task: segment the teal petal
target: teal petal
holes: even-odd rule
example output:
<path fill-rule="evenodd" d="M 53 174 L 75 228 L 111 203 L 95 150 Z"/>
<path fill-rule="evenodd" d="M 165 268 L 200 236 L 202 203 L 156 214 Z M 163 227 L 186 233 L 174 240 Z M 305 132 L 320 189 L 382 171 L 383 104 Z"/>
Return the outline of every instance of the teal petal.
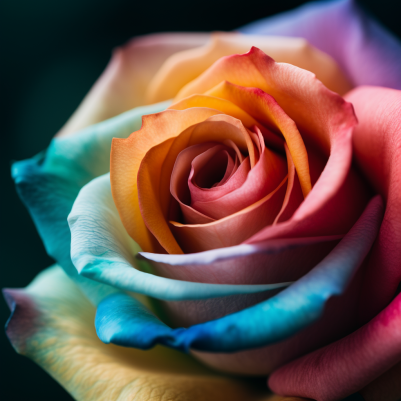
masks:
<path fill-rule="evenodd" d="M 310 325 L 321 317 L 328 300 L 334 296 L 340 296 L 345 290 L 352 277 L 367 255 L 377 235 L 383 217 L 383 202 L 378 195 L 369 203 L 361 217 L 350 231 L 326 258 L 302 278 L 275 296 L 254 306 L 224 317 L 184 329 L 170 329 L 151 314 L 135 300 L 123 294 L 109 296 L 99 304 L 95 322 L 98 334 L 101 340 L 107 343 L 112 342 L 122 345 L 146 349 L 158 343 L 188 352 L 190 348 L 203 351 L 222 352 L 231 352 L 264 346 L 285 339 Z"/>
<path fill-rule="evenodd" d="M 67 222 L 67 217 L 71 210 L 73 203 L 81 188 L 88 182 L 94 178 L 109 171 L 111 141 L 113 137 L 126 137 L 140 128 L 143 115 L 161 111 L 168 107 L 169 101 L 158 104 L 134 109 L 118 116 L 87 128 L 68 137 L 55 138 L 47 150 L 33 158 L 12 164 L 12 175 L 15 181 L 18 193 L 30 212 L 48 253 L 52 257 L 61 265 L 66 272 L 80 287 L 93 303 L 97 304 L 105 296 L 117 291 L 110 286 L 100 284 L 79 275 L 71 261 L 70 252 L 71 235 Z"/>
<path fill-rule="evenodd" d="M 131 238 L 126 231 L 122 223 L 112 197 L 109 173 L 92 181 L 81 190 L 75 202 L 68 219 L 72 234 L 71 251 L 72 261 L 81 275 L 117 288 L 142 294 L 160 299 L 173 301 L 203 299 L 240 294 L 247 294 L 271 290 L 284 287 L 291 283 L 255 285 L 234 285 L 198 283 L 165 278 L 140 271 L 141 265 L 147 262 L 135 259 L 135 255 L 140 251 L 139 247 Z"/>

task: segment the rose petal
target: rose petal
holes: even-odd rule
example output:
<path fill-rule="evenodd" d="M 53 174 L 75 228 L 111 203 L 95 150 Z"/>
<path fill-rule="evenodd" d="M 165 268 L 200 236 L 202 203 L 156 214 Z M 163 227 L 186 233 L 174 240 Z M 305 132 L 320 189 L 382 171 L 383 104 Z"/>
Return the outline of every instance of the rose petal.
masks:
<path fill-rule="evenodd" d="M 286 190 L 287 177 L 273 191 L 251 205 L 239 211 L 220 219 L 210 223 L 200 224 L 182 224 L 178 222 L 170 221 L 172 232 L 185 253 L 192 252 L 201 252 L 212 249 L 234 246 L 241 243 L 263 228 L 273 223 L 282 206 Z M 218 207 L 225 206 L 223 201 Z M 212 209 L 208 210 L 207 215 L 210 215 Z M 212 215 L 216 217 L 216 209 Z M 232 205 L 228 204 L 227 208 Z M 236 206 L 233 202 L 232 206 Z"/>
<path fill-rule="evenodd" d="M 249 152 L 251 166 L 255 165 L 255 149 L 254 144 L 249 134 L 240 121 L 227 115 L 214 115 L 197 124 L 193 123 L 189 128 L 180 131 L 179 118 L 184 118 L 186 114 L 194 113 L 198 110 L 205 110 L 211 114 L 217 112 L 212 109 L 193 108 L 183 111 L 167 110 L 160 119 L 162 123 L 160 126 L 150 125 L 147 129 L 147 135 L 152 135 L 164 130 L 166 136 L 170 132 L 177 136 L 172 143 L 166 141 L 148 150 L 142 161 L 138 172 L 132 168 L 132 155 L 141 152 L 132 140 L 129 144 L 129 150 L 132 154 L 125 152 L 124 159 L 112 150 L 112 158 L 120 169 L 113 171 L 113 161 L 111 173 L 113 196 L 125 227 L 131 236 L 136 239 L 134 234 L 139 232 L 138 226 L 129 226 L 132 230 L 127 229 L 128 224 L 124 222 L 124 215 L 129 218 L 129 224 L 134 224 L 134 211 L 131 204 L 127 202 L 127 195 L 132 202 L 138 202 L 138 212 L 135 216 L 142 225 L 150 231 L 168 253 L 183 253 L 175 239 L 168 224 L 171 198 L 170 189 L 170 181 L 175 162 L 179 153 L 187 147 L 204 142 L 219 142 L 223 143 L 228 140 L 233 140 L 241 150 Z M 145 245 L 141 236 L 138 241 L 144 251 L 154 249 Z M 134 176 L 137 177 L 137 189 L 133 185 L 127 188 L 126 182 L 134 182 Z M 123 160 L 130 164 L 130 175 L 127 181 L 127 169 Z M 114 191 L 113 180 L 120 180 L 120 185 Z M 169 124 L 173 115 L 178 122 Z M 129 138 L 136 138 L 135 134 Z M 138 199 L 133 198 L 136 194 Z M 120 195 L 116 192 L 120 190 Z"/>
<path fill-rule="evenodd" d="M 249 52 L 243 55 L 236 55 L 222 58 L 200 76 L 182 89 L 177 96 L 176 101 L 196 93 L 205 93 L 212 96 L 229 100 L 252 115 L 257 119 L 264 118 L 261 122 L 266 123 L 268 128 L 272 127 L 283 134 L 292 155 L 301 184 L 302 189 L 305 197 L 309 192 L 311 187 L 307 154 L 303 141 L 296 124 L 300 124 L 299 128 L 304 128 L 306 122 L 308 122 L 307 130 L 312 130 L 317 124 L 312 118 L 310 97 L 319 87 L 318 82 L 310 83 L 312 88 L 305 88 L 306 78 L 310 73 L 292 66 L 277 63 L 257 48 L 252 48 Z M 324 138 L 324 133 L 316 132 L 319 142 L 326 140 L 326 147 L 328 137 Z M 323 96 L 319 93 L 325 102 L 332 100 L 330 96 Z M 323 104 L 315 104 L 316 110 L 323 109 Z M 297 116 L 295 123 L 286 114 Z M 300 95 L 301 86 L 304 89 Z M 294 81 L 301 83 L 294 85 Z M 291 81 L 291 88 L 287 83 Z"/>
<path fill-rule="evenodd" d="M 122 311 L 118 306 L 109 307 L 115 298 L 111 296 L 103 300 L 97 319 L 97 327 L 100 331 L 104 322 L 101 311 L 107 310 L 106 315 L 115 322 L 121 322 L 120 313 L 124 313 L 124 320 L 130 313 L 135 325 L 114 324 L 108 335 L 124 338 L 126 346 L 148 346 L 159 342 L 175 348 L 187 350 L 191 348 L 216 352 L 231 352 L 242 349 L 257 348 L 286 338 L 296 333 L 318 319 L 322 315 L 325 304 L 331 296 L 342 294 L 356 271 L 368 253 L 378 232 L 383 211 L 383 204 L 380 197 L 375 197 L 369 204 L 362 216 L 351 230 L 335 249 L 319 264 L 310 272 L 279 294 L 260 304 L 222 318 L 188 328 L 172 330 L 166 334 L 164 325 L 162 333 L 155 327 L 154 333 L 147 332 L 146 338 L 137 338 L 135 334 L 141 332 L 140 315 L 134 314 L 134 309 Z"/>
<path fill-rule="evenodd" d="M 361 87 L 349 93 L 346 98 L 353 103 L 360 123 L 356 128 L 353 137 L 353 143 L 355 150 L 355 159 L 367 178 L 386 201 L 386 210 L 380 233 L 373 250 L 367 269 L 361 295 L 360 311 L 361 321 L 364 323 L 374 316 L 388 304 L 396 292 L 398 285 L 401 281 L 401 270 L 399 266 L 401 258 L 401 178 L 400 174 L 401 168 L 401 91 L 371 87 Z"/>
<path fill-rule="evenodd" d="M 283 146 L 283 140 L 277 135 L 273 133 L 257 121 L 248 113 L 229 100 L 211 96 L 201 95 L 195 94 L 176 102 L 168 108 L 170 109 L 181 110 L 192 107 L 209 107 L 221 111 L 222 114 L 226 114 L 240 120 L 245 127 L 249 129 L 256 125 L 262 131 L 267 145 L 276 149 L 281 150 Z"/>
<path fill-rule="evenodd" d="M 113 197 L 119 211 L 120 216 L 125 228 L 143 250 L 160 250 L 160 246 L 146 226 L 140 209 L 138 196 L 137 179 L 139 168 L 146 153 L 157 145 L 176 136 L 187 128 L 204 120 L 211 116 L 218 114 L 216 110 L 204 108 L 193 108 L 182 111 L 170 110 L 161 113 L 144 116 L 142 128 L 125 139 L 114 139 L 111 147 L 110 166 Z M 164 230 L 165 238 L 159 240 L 163 247 L 167 247 L 172 253 L 182 253 L 180 248 L 168 230 Z M 149 205 L 151 212 L 148 216 L 159 227 L 163 227 L 163 219 L 159 219 L 158 212 L 160 205 Z M 160 174 L 153 174 L 152 178 L 156 181 L 160 180 Z M 150 166 L 154 171 L 157 166 Z M 154 188 L 160 187 L 156 182 Z"/>
<path fill-rule="evenodd" d="M 145 99 L 145 93 L 150 82 L 155 74 L 166 59 L 171 55 L 177 52 L 199 46 L 207 42 L 210 35 L 203 33 L 166 33 L 164 34 L 155 34 L 134 38 L 125 45 L 114 50 L 112 58 L 104 72 L 86 96 L 76 111 L 62 128 L 57 135 L 69 135 L 91 125 L 113 117 L 133 108 L 146 104 Z"/>
<path fill-rule="evenodd" d="M 12 311 L 6 330 L 8 336 L 15 349 L 20 353 L 30 358 L 42 367 L 70 393 L 73 398 L 80 401 L 128 399 L 152 399 L 162 401 L 166 397 L 175 401 L 191 400 L 198 401 L 241 401 L 245 400 L 258 401 L 290 401 L 294 399 L 271 395 L 264 386 L 236 378 L 232 379 L 209 370 L 183 354 L 163 347 L 157 347 L 153 350 L 143 351 L 103 344 L 97 337 L 93 325 L 95 311 L 93 307 L 62 271 L 61 267 L 53 267 L 40 274 L 26 289 L 5 290 L 4 293 Z"/>
<path fill-rule="evenodd" d="M 259 160 L 254 167 L 248 174 L 247 178 L 242 186 L 219 198 L 212 200 L 197 201 L 196 199 L 191 199 L 191 206 L 200 212 L 215 219 L 220 219 L 238 212 L 246 208 L 259 201 L 277 188 L 287 175 L 287 167 L 284 159 L 264 146 L 263 138 L 260 136 L 259 140 L 262 145 L 262 152 Z M 252 221 L 247 222 L 252 227 Z"/>
<path fill-rule="evenodd" d="M 170 191 L 172 195 L 180 205 L 180 208 L 186 222 L 197 224 L 207 223 L 213 221 L 213 219 L 195 210 L 188 205 L 190 202 L 190 195 L 187 183 L 188 177 L 190 173 L 191 162 L 195 156 L 211 148 L 217 144 L 214 143 L 206 143 L 195 145 L 186 149 L 179 154 L 176 160 L 173 171 L 171 175 L 170 186 Z"/>
<path fill-rule="evenodd" d="M 347 396 L 359 390 L 385 372 L 401 360 L 401 293 L 375 318 L 357 331 L 338 341 L 292 362 L 279 369 L 269 377 L 269 387 L 278 394 L 282 394 L 307 397 L 321 401 L 334 401 Z"/>
<path fill-rule="evenodd" d="M 148 89 L 147 98 L 150 103 L 173 98 L 183 86 L 196 78 L 207 69 L 216 61 L 222 57 L 234 54 L 241 54 L 246 52 L 255 45 L 278 62 L 285 62 L 313 72 L 330 89 L 342 94 L 348 91 L 351 87 L 347 80 L 333 59 L 310 45 L 304 40 L 300 38 L 293 38 L 240 35 L 236 33 L 213 33 L 207 43 L 200 47 L 177 53 L 171 56 L 158 71 Z"/>
<path fill-rule="evenodd" d="M 375 85 L 401 89 L 401 78 L 399 72 L 401 61 L 401 43 L 396 37 L 367 14 L 355 0 L 340 0 L 327 2 L 311 2 L 294 10 L 254 22 L 240 29 L 240 31 L 249 34 L 276 35 L 302 37 L 321 50 L 334 58 L 355 86 L 364 85 Z"/>
<path fill-rule="evenodd" d="M 68 215 L 81 187 L 97 176 L 108 172 L 110 164 L 110 145 L 113 137 L 126 137 L 134 130 L 139 129 L 142 115 L 157 112 L 164 109 L 168 105 L 165 103 L 132 110 L 112 119 L 103 122 L 83 130 L 77 135 L 58 138 L 54 139 L 47 150 L 33 158 L 13 164 L 12 173 L 19 195 L 31 214 L 49 255 L 57 261 L 91 301 L 96 304 L 106 295 L 114 292 L 113 288 L 79 276 L 71 260 L 70 249 L 71 236 L 67 221 Z"/>
<path fill-rule="evenodd" d="M 149 267 L 134 259 L 139 247 L 124 229 L 111 194 L 109 174 L 107 174 L 92 181 L 81 190 L 75 202 L 68 219 L 71 231 L 71 258 L 76 268 L 81 275 L 117 288 L 167 300 L 200 299 L 238 294 L 252 293 L 276 289 L 289 284 L 267 285 L 226 285 L 197 283 L 168 279 L 141 271 L 141 268 L 149 272 Z"/>

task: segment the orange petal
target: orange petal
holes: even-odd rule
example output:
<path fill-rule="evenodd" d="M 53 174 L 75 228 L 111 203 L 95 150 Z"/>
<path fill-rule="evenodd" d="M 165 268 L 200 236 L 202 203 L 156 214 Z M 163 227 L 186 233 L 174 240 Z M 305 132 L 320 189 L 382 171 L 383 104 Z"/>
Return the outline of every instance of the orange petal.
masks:
<path fill-rule="evenodd" d="M 140 165 L 146 153 L 156 145 L 176 136 L 187 128 L 204 120 L 211 116 L 216 115 L 218 111 L 205 108 L 192 108 L 184 111 L 168 110 L 160 113 L 144 116 L 142 128 L 125 139 L 113 139 L 111 151 L 110 176 L 113 198 L 125 228 L 129 234 L 140 246 L 144 251 L 155 252 L 155 241 L 146 226 L 141 215 L 138 197 L 137 178 Z M 171 246 L 175 253 L 182 253 L 178 245 Z"/>
<path fill-rule="evenodd" d="M 170 189 L 170 181 L 175 162 L 180 152 L 190 146 L 206 142 L 222 142 L 230 140 L 236 143 L 239 148 L 249 153 L 251 161 L 255 159 L 255 151 L 253 142 L 247 131 L 242 125 L 240 121 L 226 115 L 214 115 L 202 122 L 191 126 L 181 132 L 171 144 L 163 143 L 150 148 L 143 160 L 137 173 L 137 187 L 134 194 L 132 189 L 133 185 L 126 189 L 131 191 L 130 196 L 134 195 L 138 196 L 141 203 L 141 210 L 136 206 L 135 215 L 138 225 L 134 225 L 135 221 L 131 219 L 133 226 L 126 225 L 122 216 L 124 225 L 130 234 L 143 249 L 142 245 L 130 232 L 127 227 L 137 230 L 141 223 L 145 234 L 147 227 L 167 252 L 173 254 L 182 252 L 170 230 L 168 219 L 171 198 Z M 123 212 L 117 203 L 116 198 L 113 191 L 113 195 L 121 217 L 124 212 L 133 217 L 133 210 L 134 198 L 129 204 L 124 197 L 120 197 L 126 208 Z M 188 113 L 192 110 L 207 110 L 211 112 L 216 112 L 212 109 L 192 108 L 183 111 L 168 110 L 158 115 L 169 113 L 177 113 L 164 119 L 169 120 L 173 126 L 175 119 L 169 118 L 181 115 L 179 113 Z M 148 124 L 153 129 L 148 132 L 155 135 L 162 132 L 168 133 L 167 127 L 155 127 L 156 124 Z M 153 161 L 166 153 L 163 164 L 152 165 Z M 131 141 L 130 146 L 131 152 L 138 152 L 138 146 Z M 128 177 L 126 169 L 121 169 L 122 178 Z M 129 160 L 125 154 L 126 161 L 133 165 L 132 153 Z M 139 132 L 138 135 L 132 135 L 128 138 L 142 138 Z M 131 178 L 128 182 L 133 182 L 134 174 L 130 172 Z M 117 163 L 119 158 L 116 153 L 115 158 Z M 120 184 L 120 192 L 124 187 Z M 136 234 L 138 239 L 143 238 Z M 174 132 L 180 131 L 177 128 Z"/>
<path fill-rule="evenodd" d="M 291 155 L 286 144 L 285 148 L 287 160 L 288 180 L 287 185 L 287 189 L 281 209 L 272 225 L 290 219 L 295 212 L 303 201 L 303 197 L 302 192 Z"/>
<path fill-rule="evenodd" d="M 174 234 L 185 253 L 200 252 L 208 250 L 237 245 L 241 243 L 265 227 L 272 224 L 280 209 L 286 192 L 287 176 L 274 191 L 254 204 L 230 216 L 208 224 L 186 225 L 171 221 L 172 230 Z"/>
<path fill-rule="evenodd" d="M 220 111 L 224 114 L 226 114 L 240 120 L 246 128 L 250 128 L 256 125 L 262 131 L 266 144 L 277 149 L 282 149 L 283 145 L 283 141 L 279 136 L 274 134 L 254 118 L 252 111 L 248 113 L 228 99 L 226 98 L 211 96 L 195 94 L 179 101 L 170 106 L 169 109 L 182 110 L 192 107 L 206 107 L 215 109 Z"/>
<path fill-rule="evenodd" d="M 304 197 L 311 191 L 311 183 L 307 151 L 302 138 L 295 123 L 283 110 L 278 104 L 273 97 L 259 89 L 254 88 L 250 88 L 234 85 L 228 82 L 223 82 L 208 92 L 210 95 L 229 100 L 249 113 L 267 127 L 282 133 L 289 149 L 295 165 L 301 185 Z"/>
<path fill-rule="evenodd" d="M 330 89 L 340 94 L 344 94 L 352 88 L 350 84 L 334 60 L 329 56 L 310 45 L 305 39 L 300 38 L 259 36 L 255 35 L 242 35 L 238 33 L 214 33 L 206 44 L 200 47 L 179 52 L 171 56 L 162 66 L 152 80 L 147 93 L 147 99 L 149 103 L 153 103 L 173 98 L 182 87 L 199 76 L 215 62 L 222 57 L 234 54 L 241 54 L 247 52 L 252 46 L 256 46 L 278 62 L 289 63 L 312 72 Z"/>

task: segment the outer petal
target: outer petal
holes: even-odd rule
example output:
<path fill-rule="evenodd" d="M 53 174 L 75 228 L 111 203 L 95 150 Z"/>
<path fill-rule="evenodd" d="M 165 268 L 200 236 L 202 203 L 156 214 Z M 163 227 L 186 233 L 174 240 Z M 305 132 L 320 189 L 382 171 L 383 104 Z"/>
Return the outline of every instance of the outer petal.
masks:
<path fill-rule="evenodd" d="M 287 286 L 288 283 L 276 285 L 224 285 L 189 282 L 165 278 L 136 270 L 144 266 L 134 259 L 139 248 L 125 230 L 120 219 L 111 194 L 109 174 L 94 180 L 83 188 L 78 196 L 68 219 L 70 225 L 72 237 L 71 244 L 71 256 L 74 264 L 81 275 L 113 286 L 122 289 L 166 300 L 200 299 L 237 294 L 255 293 Z"/>
<path fill-rule="evenodd" d="M 151 83 L 147 92 L 147 98 L 150 103 L 169 99 L 174 97 L 184 85 L 196 78 L 220 58 L 229 55 L 246 53 L 253 45 L 259 48 L 278 62 L 285 62 L 313 72 L 327 87 L 336 92 L 342 94 L 346 93 L 351 87 L 347 80 L 332 58 L 314 48 L 301 38 L 293 38 L 241 35 L 237 33 L 213 33 L 207 43 L 200 47 L 176 53 L 169 58 L 158 71 Z"/>
<path fill-rule="evenodd" d="M 86 96 L 79 107 L 57 135 L 66 135 L 78 131 L 91 125 L 113 117 L 133 108 L 146 104 L 145 99 L 145 92 L 153 77 L 166 59 L 174 53 L 202 45 L 208 41 L 210 35 L 205 33 L 168 33 L 149 35 L 135 38 L 123 46 L 114 50 L 112 59 L 104 72 Z"/>
<path fill-rule="evenodd" d="M 204 368 L 183 354 L 161 347 L 148 351 L 125 349 L 112 345 L 105 345 L 97 337 L 93 327 L 94 309 L 59 267 L 53 267 L 42 273 L 25 289 L 5 290 L 5 296 L 12 310 L 12 315 L 5 330 L 16 351 L 32 359 L 42 367 L 68 391 L 76 400 L 83 401 L 123 400 L 146 401 L 150 399 L 157 401 L 168 399 L 174 401 L 244 401 L 302 401 L 301 399 L 285 398 L 269 394 L 264 386 L 238 379 L 234 379 L 219 375 Z"/>
<path fill-rule="evenodd" d="M 358 118 L 360 122 L 353 135 L 353 141 L 356 160 L 367 178 L 386 201 L 386 210 L 380 233 L 372 252 L 367 269 L 361 295 L 360 314 L 363 323 L 372 318 L 390 302 L 396 292 L 401 279 L 400 263 L 401 259 L 401 152 L 401 91 L 382 88 L 368 87 L 361 87 L 349 93 L 346 98 L 354 104 Z"/>
<path fill-rule="evenodd" d="M 54 139 L 47 151 L 33 158 L 13 164 L 12 173 L 19 194 L 31 214 L 49 255 L 53 257 L 78 284 L 93 303 L 98 303 L 105 295 L 116 291 L 111 287 L 99 284 L 78 275 L 76 270 L 71 261 L 70 250 L 71 236 L 67 221 L 67 217 L 80 188 L 93 178 L 109 171 L 111 141 L 113 137 L 126 137 L 134 130 L 140 127 L 142 114 L 155 112 L 163 109 L 168 105 L 164 103 L 143 108 L 138 108 L 114 118 L 88 128 L 73 136 Z"/>
<path fill-rule="evenodd" d="M 241 32 L 252 34 L 291 36 L 302 37 L 314 46 L 333 57 L 350 79 L 353 85 L 375 85 L 401 89 L 401 77 L 399 72 L 401 64 L 401 42 L 378 23 L 362 11 L 356 0 L 338 0 L 332 1 L 312 2 L 302 6 L 295 10 L 261 20 L 250 24 L 240 29 Z"/>
<path fill-rule="evenodd" d="M 109 321 L 114 321 L 113 330 L 108 332 L 109 342 L 114 338 L 124 338 L 126 346 L 143 347 L 160 342 L 179 349 L 187 350 L 191 347 L 198 350 L 205 350 L 217 352 L 232 352 L 237 350 L 261 347 L 284 339 L 294 334 L 320 317 L 327 301 L 331 296 L 342 294 L 351 278 L 366 256 L 377 234 L 383 210 L 381 199 L 377 196 L 369 205 L 358 222 L 337 247 L 319 264 L 309 273 L 281 293 L 255 306 L 213 321 L 193 326 L 188 329 L 179 329 L 167 331 L 165 325 L 154 326 L 154 330 L 147 332 L 146 339 L 135 337 L 141 330 L 141 324 L 147 324 L 147 318 L 140 322 L 140 315 L 131 314 L 131 321 L 135 321 L 135 325 L 121 325 L 121 313 L 124 313 L 124 321 L 129 313 L 125 307 L 121 310 L 119 305 L 130 301 L 125 296 L 116 302 L 116 296 L 113 295 L 103 300 L 99 308 L 97 319 L 97 331 L 103 331 L 103 316 L 108 316 Z M 131 311 L 136 311 L 135 306 Z"/>
<path fill-rule="evenodd" d="M 280 394 L 302 396 L 320 401 L 334 401 L 347 396 L 361 389 L 399 362 L 401 362 L 401 294 L 399 294 L 384 311 L 363 327 L 346 337 L 336 342 L 292 362 L 276 371 L 270 376 L 269 385 L 274 391 Z M 397 401 L 401 395 L 401 391 L 397 394 L 393 394 L 392 400 Z"/>

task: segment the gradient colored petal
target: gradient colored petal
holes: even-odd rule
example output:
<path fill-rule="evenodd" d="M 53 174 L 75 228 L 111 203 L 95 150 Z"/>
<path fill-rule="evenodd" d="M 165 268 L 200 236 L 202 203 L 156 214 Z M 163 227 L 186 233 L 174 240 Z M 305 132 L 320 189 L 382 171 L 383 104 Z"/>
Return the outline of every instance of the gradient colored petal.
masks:
<path fill-rule="evenodd" d="M 182 89 L 175 100 L 179 100 L 195 93 L 205 93 L 212 96 L 221 97 L 229 91 L 228 99 L 249 113 L 246 103 L 243 99 L 241 104 L 236 104 L 244 97 L 252 99 L 252 107 L 257 107 L 259 112 L 257 116 L 253 113 L 254 118 L 258 119 L 267 113 L 273 129 L 277 127 L 286 138 L 299 176 L 304 195 L 310 191 L 310 181 L 307 180 L 309 171 L 304 142 L 314 143 L 324 154 L 329 155 L 331 142 L 339 133 L 354 125 L 356 121 L 351 106 L 346 104 L 342 98 L 325 88 L 311 73 L 288 64 L 277 63 L 257 48 L 252 48 L 249 53 L 222 58 L 200 76 Z M 225 80 L 235 85 L 222 84 Z M 242 89 L 237 86 L 259 89 Z M 222 95 L 216 95 L 214 91 L 222 92 Z M 270 94 L 261 96 L 264 92 Z M 300 137 L 298 130 L 303 133 Z M 243 92 L 248 93 L 247 97 Z"/>
<path fill-rule="evenodd" d="M 104 72 L 86 96 L 76 111 L 62 128 L 57 135 L 62 136 L 71 134 L 89 126 L 113 117 L 131 109 L 145 104 L 145 93 L 153 77 L 166 60 L 174 53 L 202 45 L 209 40 L 210 34 L 204 33 L 166 33 L 148 35 L 134 38 L 126 44 L 114 50 L 112 58 Z"/>
<path fill-rule="evenodd" d="M 362 324 L 366 322 L 382 310 L 391 300 L 396 293 L 401 277 L 400 261 L 401 257 L 401 156 L 401 91 L 375 87 L 362 87 L 352 91 L 347 95 L 347 99 L 354 104 L 359 123 L 354 132 L 353 141 L 355 159 L 369 181 L 386 201 L 386 210 L 378 238 L 372 252 L 367 269 L 361 294 L 360 315 Z"/>
<path fill-rule="evenodd" d="M 134 130 L 139 129 L 142 115 L 159 111 L 167 108 L 168 102 L 143 108 L 138 108 L 106 121 L 83 130 L 77 135 L 68 136 L 54 139 L 47 150 L 33 158 L 12 164 L 12 173 L 19 195 L 29 211 L 44 243 L 47 253 L 57 261 L 71 278 L 76 282 L 92 302 L 96 304 L 107 294 L 115 292 L 113 288 L 87 279 L 79 275 L 71 261 L 70 251 L 71 235 L 67 221 L 67 217 L 80 188 L 95 177 L 107 173 L 110 165 L 110 149 L 112 137 L 126 137 Z"/>
<path fill-rule="evenodd" d="M 283 287 L 288 285 L 288 283 L 274 285 L 225 285 L 189 282 L 164 278 L 140 270 L 143 269 L 149 271 L 148 267 L 134 257 L 140 251 L 138 246 L 124 229 L 123 225 L 119 217 L 111 192 L 109 175 L 107 174 L 92 181 L 81 190 L 75 202 L 68 219 L 71 231 L 71 258 L 80 275 L 112 286 L 116 288 L 146 295 L 159 299 L 173 300 L 200 299 L 239 294 L 256 293 Z"/>
<path fill-rule="evenodd" d="M 245 182 L 241 186 L 217 199 L 199 201 L 191 197 L 191 206 L 200 212 L 215 219 L 221 219 L 241 211 L 246 208 L 260 201 L 271 193 L 276 190 L 287 176 L 287 164 L 284 158 L 265 147 L 261 134 L 259 140 L 262 145 L 262 151 L 259 160 L 254 167 L 249 172 Z M 249 227 L 254 225 L 249 220 Z M 261 211 L 261 219 L 263 220 L 262 215 Z M 236 226 L 241 228 L 241 225 Z"/>
<path fill-rule="evenodd" d="M 393 88 L 401 90 L 401 77 L 399 72 L 401 67 L 401 44 L 399 40 L 371 17 L 364 12 L 355 0 L 311 2 L 294 10 L 287 12 L 252 23 L 238 30 L 246 34 L 292 36 L 305 38 L 312 45 L 331 56 L 339 65 L 349 78 L 354 86 L 367 85 L 375 85 Z"/>
<path fill-rule="evenodd" d="M 195 79 L 215 62 L 222 57 L 234 54 L 246 53 L 252 46 L 256 46 L 278 62 L 285 62 L 313 72 L 326 86 L 337 93 L 344 94 L 352 87 L 333 59 L 326 54 L 319 51 L 301 38 L 293 38 L 241 35 L 237 33 L 213 33 L 208 41 L 201 47 L 179 52 L 171 56 L 158 71 L 148 88 L 147 99 L 150 103 L 174 98 L 181 88 L 191 81 Z"/>
<path fill-rule="evenodd" d="M 113 197 L 125 228 L 129 234 L 140 246 L 144 251 L 160 251 L 160 246 L 144 222 L 145 217 L 141 214 L 137 179 L 140 166 L 147 152 L 155 148 L 159 150 L 156 146 L 178 135 L 189 127 L 205 120 L 209 117 L 218 114 L 216 110 L 205 108 L 192 108 L 183 111 L 169 110 L 160 113 L 144 116 L 141 130 L 132 133 L 127 139 L 114 139 L 112 143 L 110 161 L 111 181 Z M 163 230 L 165 241 L 160 242 L 170 253 L 183 253 L 174 238 L 164 226 L 164 219 L 158 217 L 161 213 L 159 205 L 154 202 L 149 206 L 151 210 L 151 220 L 155 222 L 157 228 Z M 160 174 L 153 174 L 152 178 L 160 183 Z M 152 190 L 157 190 L 158 186 L 157 182 Z"/>
<path fill-rule="evenodd" d="M 195 94 L 176 102 L 168 108 L 170 109 L 183 110 L 190 107 L 209 107 L 221 111 L 222 114 L 226 114 L 240 120 L 245 127 L 249 129 L 256 125 L 262 131 L 267 145 L 276 149 L 282 149 L 283 141 L 279 136 L 273 133 L 257 121 L 256 121 L 252 115 L 252 109 L 250 115 L 245 111 L 229 100 L 212 96 L 202 95 Z"/>
<path fill-rule="evenodd" d="M 93 307 L 63 272 L 60 267 L 55 266 L 42 273 L 25 289 L 5 289 L 4 294 L 12 312 L 5 331 L 16 351 L 30 358 L 42 367 L 70 393 L 73 398 L 79 401 L 107 401 L 116 399 L 143 401 L 151 399 L 157 401 L 167 400 L 178 401 L 303 401 L 301 400 L 273 395 L 261 384 L 236 378 L 230 378 L 211 371 L 197 363 L 191 358 L 178 352 L 159 346 L 152 350 L 144 351 L 123 348 L 112 345 L 105 345 L 98 339 L 93 326 L 95 311 Z"/>
<path fill-rule="evenodd" d="M 170 221 L 172 231 L 185 253 L 194 252 L 202 252 L 207 250 L 233 246 L 242 243 L 266 226 L 272 225 L 282 206 L 286 191 L 287 185 L 287 177 L 270 193 L 249 206 L 228 216 L 209 223 L 201 224 L 184 224 L 174 221 Z M 237 205 L 235 202 L 235 190 L 231 193 L 223 197 L 222 200 L 228 196 L 234 195 L 234 200 L 226 205 L 222 202 L 216 201 L 212 207 L 225 208 L 230 209 L 231 205 L 234 209 Z M 201 209 L 205 214 L 210 215 L 212 208 L 206 210 Z"/>
<path fill-rule="evenodd" d="M 126 144 L 113 141 L 112 156 L 111 178 L 113 197 L 125 227 L 134 240 L 136 240 L 144 251 L 151 251 L 150 246 L 143 246 L 143 237 L 133 235 L 139 232 L 140 227 L 128 225 L 134 223 L 134 216 L 142 224 L 149 234 L 151 233 L 168 253 L 183 253 L 171 231 L 168 221 L 171 201 L 170 185 L 171 175 L 177 158 L 180 152 L 190 146 L 206 142 L 224 142 L 230 140 L 234 142 L 240 149 L 249 153 L 251 168 L 256 162 L 256 149 L 249 132 L 240 121 L 227 115 L 219 114 L 214 109 L 200 108 L 192 108 L 182 111 L 169 110 L 159 115 L 163 126 L 151 125 L 149 129 L 149 134 L 162 132 L 176 136 L 173 142 L 165 141 L 149 149 L 141 161 L 140 168 L 136 173 L 133 167 L 132 154 L 137 154 L 141 151 L 129 141 L 129 151 L 114 152 L 114 143 L 124 149 Z M 204 111 L 213 115 L 196 124 L 190 125 L 187 129 L 180 131 L 180 117 L 197 113 L 199 115 L 198 111 Z M 133 182 L 137 177 L 137 183 L 128 187 L 127 182 Z M 131 206 L 135 201 L 138 205 L 138 211 Z M 127 171 L 128 167 L 132 175 L 127 180 Z M 113 168 L 114 159 L 118 169 Z M 128 223 L 124 222 L 124 217 L 128 217 Z M 115 187 L 114 182 L 119 182 Z M 129 138 L 135 138 L 134 134 Z M 125 166 L 129 163 L 129 167 Z"/>
<path fill-rule="evenodd" d="M 278 394 L 282 394 L 307 397 L 321 401 L 335 401 L 347 396 L 361 389 L 401 361 L 401 294 L 399 294 L 383 311 L 367 324 L 346 337 L 314 352 L 292 362 L 282 367 L 272 374 L 269 379 L 269 387 Z M 395 401 L 399 398 L 392 398 Z"/>
<path fill-rule="evenodd" d="M 185 329 L 181 328 L 167 331 L 165 325 L 154 326 L 154 332 L 147 332 L 146 341 L 147 346 L 160 342 L 169 346 L 187 351 L 191 348 L 216 352 L 231 352 L 245 349 L 261 347 L 284 339 L 291 336 L 320 318 L 326 303 L 333 295 L 341 295 L 366 256 L 378 232 L 383 212 L 383 205 L 380 197 L 376 197 L 370 203 L 356 224 L 333 251 L 311 271 L 295 283 L 275 296 L 257 305 L 230 315 Z M 113 321 L 113 330 L 108 331 L 109 338 L 125 338 L 125 346 L 144 347 L 144 338 L 139 339 L 134 334 L 140 330 L 140 315 L 132 314 L 131 322 L 135 322 L 134 326 L 121 324 L 120 313 L 124 313 L 125 318 L 127 309 L 118 307 L 120 303 L 132 305 L 131 311 L 135 311 L 136 307 L 126 296 L 119 297 L 116 303 L 116 296 L 112 295 L 100 303 L 96 321 L 98 333 L 103 330 L 103 314 L 108 317 L 108 325 Z M 147 318 L 142 321 L 146 326 Z M 128 334 L 133 327 L 133 334 Z M 112 302 L 115 307 L 109 307 Z"/>

